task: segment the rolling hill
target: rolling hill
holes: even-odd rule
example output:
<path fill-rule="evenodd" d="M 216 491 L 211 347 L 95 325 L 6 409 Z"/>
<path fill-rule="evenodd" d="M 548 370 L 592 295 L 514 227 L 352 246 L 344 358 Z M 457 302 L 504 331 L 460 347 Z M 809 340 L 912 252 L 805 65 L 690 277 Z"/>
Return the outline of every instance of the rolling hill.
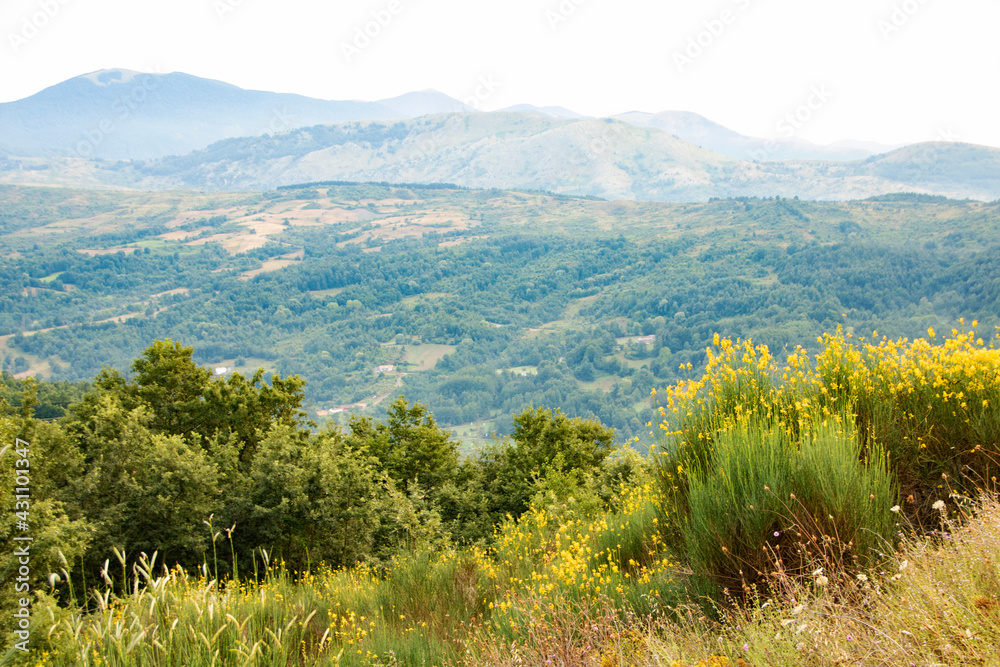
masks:
<path fill-rule="evenodd" d="M 116 168 L 103 177 L 147 188 L 260 189 L 306 182 L 336 180 L 417 183 L 447 182 L 473 188 L 528 189 L 617 200 L 694 201 L 741 196 L 776 196 L 823 200 L 852 200 L 900 191 L 990 201 L 1000 198 L 1000 149 L 965 144 L 933 143 L 911 146 L 861 160 L 846 162 L 822 161 L 752 162 L 734 159 L 697 146 L 661 129 L 639 127 L 613 119 L 561 119 L 535 114 L 497 112 L 432 116 L 389 124 L 377 122 L 306 128 L 274 136 L 228 140 L 191 154 Z"/>
<path fill-rule="evenodd" d="M 307 128 L 272 137 L 229 140 L 185 156 L 166 158 L 126 170 L 137 183 L 155 186 L 230 189 L 260 189 L 311 181 L 336 180 L 406 182 L 448 182 L 475 188 L 522 188 L 615 199 L 705 199 L 712 195 L 712 183 L 728 179 L 740 164 L 662 132 L 638 128 L 618 121 L 593 119 L 573 121 L 523 113 L 479 113 L 440 115 L 389 124 L 369 123 Z"/>

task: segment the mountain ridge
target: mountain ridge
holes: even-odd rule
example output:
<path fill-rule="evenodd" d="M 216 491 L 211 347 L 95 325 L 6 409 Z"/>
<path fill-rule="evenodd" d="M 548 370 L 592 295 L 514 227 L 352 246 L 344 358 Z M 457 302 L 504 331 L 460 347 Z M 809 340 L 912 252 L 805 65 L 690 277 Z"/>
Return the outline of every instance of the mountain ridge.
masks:
<path fill-rule="evenodd" d="M 125 70 L 99 70 L 50 87 L 23 101 L 0 106 L 0 183 L 127 189 L 264 189 L 310 181 L 449 182 L 472 188 L 515 188 L 618 200 L 691 201 L 743 196 L 846 200 L 903 192 L 992 201 L 1000 198 L 1000 149 L 968 144 L 932 142 L 896 148 L 846 141 L 823 148 L 839 159 L 817 159 L 815 146 L 804 142 L 767 142 L 737 133 L 693 112 L 629 113 L 612 118 L 589 118 L 559 107 L 514 106 L 514 110 L 483 112 L 436 91 L 419 91 L 376 102 L 331 102 L 287 94 L 254 91 L 181 73 L 149 74 Z M 783 151 L 796 159 L 778 159 Z M 69 114 L 76 122 L 59 122 Z"/>
<path fill-rule="evenodd" d="M 249 90 L 221 81 L 181 73 L 153 74 L 120 69 L 94 71 L 59 83 L 21 100 L 0 104 L 0 151 L 23 157 L 80 157 L 89 158 L 143 160 L 190 152 L 226 138 L 274 133 L 312 125 L 412 117 L 426 113 L 468 109 L 463 104 L 441 93 L 418 92 L 378 102 L 320 100 L 296 94 Z"/>
<path fill-rule="evenodd" d="M 972 145 L 935 142 L 916 145 L 849 162 L 819 161 L 752 162 L 726 157 L 654 128 L 643 128 L 610 119 L 564 120 L 533 114 L 492 112 L 432 116 L 383 124 L 378 122 L 304 128 L 271 137 L 226 140 L 199 152 L 125 168 L 121 173 L 146 188 L 259 189 L 312 181 L 448 182 L 471 188 L 520 188 L 564 194 L 653 201 L 700 201 L 738 196 L 777 196 L 810 199 L 848 200 L 901 192 L 990 201 L 1000 198 L 1000 149 Z"/>
<path fill-rule="evenodd" d="M 476 113 L 478 109 L 436 90 L 415 91 L 376 101 L 318 99 L 295 94 L 246 89 L 219 80 L 203 78 L 181 72 L 147 73 L 120 68 L 89 72 L 48 87 L 28 97 L 0 104 L 0 152 L 23 157 L 93 157 L 103 159 L 153 159 L 195 151 L 222 139 L 279 132 L 320 124 L 413 118 L 440 113 Z M 849 139 L 823 147 L 801 140 L 769 140 L 743 135 L 690 111 L 639 112 L 632 111 L 612 117 L 640 126 L 664 129 L 688 141 L 735 159 L 862 159 L 889 147 Z M 592 117 L 563 107 L 516 104 L 499 111 L 504 112 L 536 113 L 559 119 L 585 120 Z"/>

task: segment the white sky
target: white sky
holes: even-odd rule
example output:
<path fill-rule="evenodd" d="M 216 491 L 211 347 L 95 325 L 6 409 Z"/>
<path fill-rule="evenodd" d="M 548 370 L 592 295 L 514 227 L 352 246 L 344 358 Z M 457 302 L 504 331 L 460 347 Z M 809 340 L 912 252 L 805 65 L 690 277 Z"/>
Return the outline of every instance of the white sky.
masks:
<path fill-rule="evenodd" d="M 1000 3 L 996 0 L 659 0 L 29 0 L 2 0 L 0 7 L 0 101 L 15 100 L 82 73 L 116 66 L 143 71 L 181 71 L 255 89 L 291 92 L 327 99 L 377 99 L 431 87 L 463 100 L 475 95 L 481 77 L 499 85 L 479 103 L 486 110 L 522 103 L 565 106 L 582 113 L 601 116 L 630 111 L 691 110 L 745 134 L 781 137 L 777 123 L 809 100 L 815 85 L 833 93 L 829 100 L 812 99 L 815 107 L 795 136 L 821 143 L 847 138 L 888 143 L 909 143 L 943 138 L 1000 146 L 998 75 L 1000 71 Z M 348 60 L 342 51 L 373 16 L 390 8 L 398 10 L 365 48 Z M 707 47 L 681 70 L 675 57 L 700 35 Z M 887 34 L 895 12 L 899 29 Z M 727 23 L 711 25 L 726 12 Z M 719 35 L 707 33 L 706 20 Z"/>

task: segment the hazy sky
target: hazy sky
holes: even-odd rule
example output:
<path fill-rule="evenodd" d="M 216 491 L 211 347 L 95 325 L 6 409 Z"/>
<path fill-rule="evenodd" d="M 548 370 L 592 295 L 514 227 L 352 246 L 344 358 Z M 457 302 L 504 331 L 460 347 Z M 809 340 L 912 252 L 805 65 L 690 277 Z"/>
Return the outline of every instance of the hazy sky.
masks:
<path fill-rule="evenodd" d="M 520 103 L 564 106 L 593 116 L 631 111 L 692 110 L 745 134 L 774 137 L 789 133 L 820 143 L 846 138 L 899 144 L 945 138 L 999 146 L 1000 3 L 996 0 L 657 0 L 330 0 L 4 0 L 0 6 L 0 101 L 19 99 L 73 76 L 99 69 L 118 67 L 151 72 L 181 71 L 250 88 L 295 93 L 328 99 L 377 99 L 431 87 L 489 110 Z"/>

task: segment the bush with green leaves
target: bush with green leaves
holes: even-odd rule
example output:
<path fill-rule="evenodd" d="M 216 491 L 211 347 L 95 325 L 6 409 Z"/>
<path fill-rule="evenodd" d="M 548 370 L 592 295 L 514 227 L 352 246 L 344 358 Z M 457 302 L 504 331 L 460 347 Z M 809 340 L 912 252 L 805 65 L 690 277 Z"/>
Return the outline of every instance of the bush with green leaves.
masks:
<path fill-rule="evenodd" d="M 898 498 L 898 486 L 883 455 L 876 453 L 865 460 L 852 425 L 831 420 L 818 423 L 815 429 L 794 442 L 786 431 L 751 420 L 717 433 L 710 462 L 687 473 L 688 494 L 685 520 L 681 524 L 683 548 L 696 574 L 722 587 L 738 588 L 765 582 L 767 574 L 779 568 L 800 573 L 821 565 L 852 570 L 869 565 L 894 542 L 894 515 L 890 510 Z"/>

